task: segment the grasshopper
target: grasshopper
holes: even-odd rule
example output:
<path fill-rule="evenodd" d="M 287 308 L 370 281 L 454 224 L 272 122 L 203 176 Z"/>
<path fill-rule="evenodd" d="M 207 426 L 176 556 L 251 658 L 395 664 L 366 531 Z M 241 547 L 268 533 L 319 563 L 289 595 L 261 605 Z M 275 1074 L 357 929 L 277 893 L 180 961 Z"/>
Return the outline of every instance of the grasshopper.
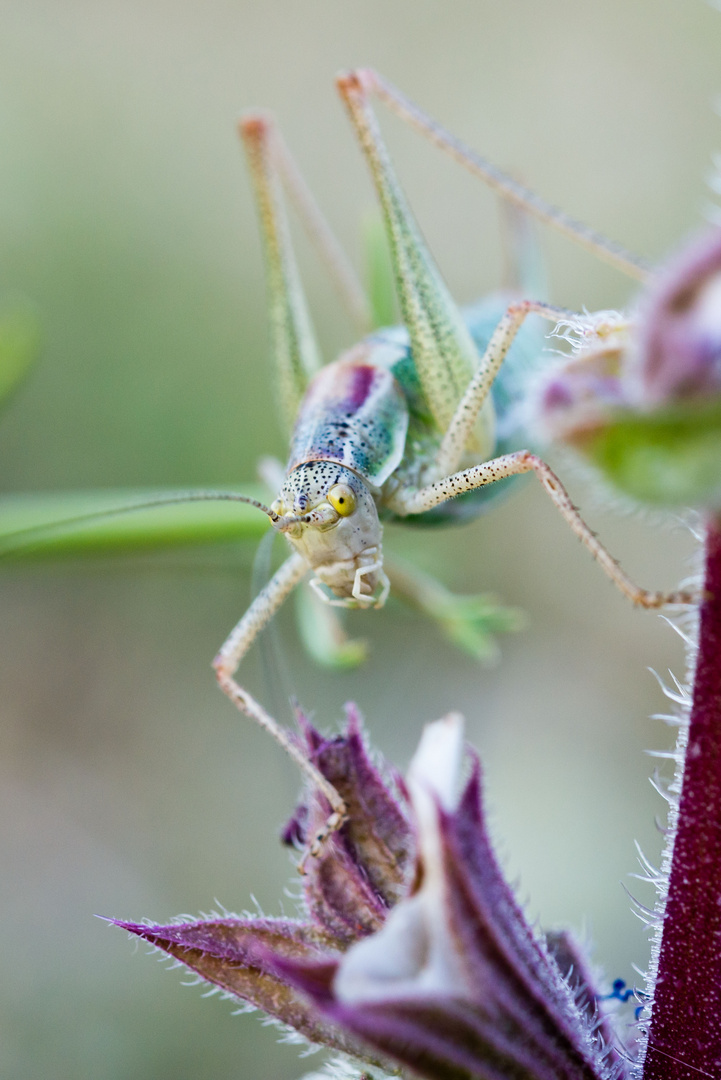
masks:
<path fill-rule="evenodd" d="M 557 324 L 569 313 L 536 299 L 492 300 L 465 314 L 457 308 L 424 241 L 397 180 L 370 104 L 374 95 L 516 205 L 559 228 L 630 275 L 643 281 L 647 268 L 622 249 L 561 213 L 474 154 L 377 74 L 365 69 L 339 76 L 337 85 L 370 170 L 382 210 L 404 326 L 372 333 L 334 362 L 322 367 L 292 249 L 281 191 L 284 186 L 305 216 L 310 232 L 326 255 L 336 282 L 362 320 L 363 302 L 270 117 L 260 113 L 247 114 L 239 125 L 254 183 L 266 253 L 273 349 L 283 416 L 292 432 L 288 465 L 271 506 L 253 502 L 287 538 L 292 552 L 226 639 L 213 663 L 220 687 L 238 708 L 272 734 L 327 797 L 332 813 L 309 847 L 310 854 L 318 853 L 325 837 L 345 821 L 344 801 L 292 739 L 235 678 L 238 667 L 261 630 L 310 570 L 314 593 L 329 607 L 382 608 L 394 583 L 394 569 L 382 556 L 382 519 L 412 522 L 465 516 L 481 511 L 495 483 L 533 472 L 567 523 L 620 591 L 634 603 L 647 608 L 693 602 L 688 592 L 655 593 L 635 586 L 584 522 L 557 476 L 541 458 L 523 446 L 523 430 L 507 430 L 496 436 L 496 416 L 508 418 L 523 390 L 522 324 L 530 313 Z M 415 586 L 406 579 L 401 585 L 408 593 Z"/>

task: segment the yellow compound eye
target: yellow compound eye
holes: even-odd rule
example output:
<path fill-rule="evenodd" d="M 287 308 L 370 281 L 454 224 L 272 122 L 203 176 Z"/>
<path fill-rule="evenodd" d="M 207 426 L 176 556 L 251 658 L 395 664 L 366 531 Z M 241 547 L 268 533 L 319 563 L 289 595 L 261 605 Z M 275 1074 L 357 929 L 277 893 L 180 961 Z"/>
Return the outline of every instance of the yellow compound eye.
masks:
<path fill-rule="evenodd" d="M 328 501 L 338 514 L 343 517 L 347 517 L 353 513 L 356 507 L 356 498 L 354 492 L 348 485 L 342 484 L 335 484 L 329 491 L 327 495 Z"/>

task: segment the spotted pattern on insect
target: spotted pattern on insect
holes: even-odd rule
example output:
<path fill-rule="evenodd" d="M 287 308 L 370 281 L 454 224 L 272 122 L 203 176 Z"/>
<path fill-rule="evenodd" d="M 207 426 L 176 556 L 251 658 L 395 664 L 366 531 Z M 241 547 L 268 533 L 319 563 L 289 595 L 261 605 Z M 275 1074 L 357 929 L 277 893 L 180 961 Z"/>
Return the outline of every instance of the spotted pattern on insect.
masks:
<path fill-rule="evenodd" d="M 408 425 L 408 407 L 401 389 L 390 370 L 375 361 L 374 352 L 379 348 L 366 341 L 346 353 L 338 360 L 322 369 L 311 382 L 300 409 L 291 444 L 289 470 L 309 461 L 333 461 L 352 469 L 373 486 L 380 487 L 396 469 L 403 456 Z"/>
<path fill-rule="evenodd" d="M 523 408 L 530 376 L 538 367 L 543 347 L 524 319 L 533 312 L 556 324 L 569 313 L 542 302 L 496 295 L 464 313 L 454 303 L 397 181 L 369 101 L 373 93 L 518 204 L 578 234 L 577 226 L 475 156 L 372 71 L 365 69 L 339 76 L 337 84 L 369 166 L 382 209 L 404 327 L 379 331 L 318 372 L 318 355 L 278 192 L 282 181 L 300 207 L 338 282 L 343 275 L 337 253 L 270 120 L 253 114 L 240 124 L 256 186 L 266 249 L 276 363 L 286 416 L 295 420 L 287 475 L 271 510 L 257 503 L 294 549 L 227 638 L 214 662 L 220 687 L 237 706 L 271 733 L 326 796 L 333 812 L 308 849 L 316 855 L 329 834 L 347 819 L 343 798 L 282 728 L 234 678 L 239 665 L 257 636 L 309 569 L 314 573 L 310 584 L 327 604 L 340 607 L 381 608 L 392 585 L 384 570 L 379 516 L 426 524 L 477 513 L 501 484 L 527 472 L 535 474 L 572 530 L 628 599 L 647 607 L 689 602 L 688 593 L 652 593 L 637 587 L 622 571 L 581 518 L 557 476 L 525 444 Z M 588 230 L 580 230 L 584 239 L 625 268 L 640 266 Z M 407 593 L 423 608 L 426 585 L 404 573 Z M 530 353 L 524 360 L 523 337 L 529 337 Z"/>
<path fill-rule="evenodd" d="M 330 460 L 304 462 L 289 473 L 272 508 L 279 515 L 296 514 L 304 516 L 283 530 L 290 544 L 315 572 L 316 579 L 346 606 L 374 598 L 378 588 L 385 590 L 386 578 L 382 570 L 382 530 L 374 497 L 365 481 L 353 471 Z M 341 487 L 340 497 L 347 503 L 347 509 L 334 497 Z"/>
<path fill-rule="evenodd" d="M 293 470 L 280 494 L 280 501 L 283 506 L 282 512 L 301 515 L 315 508 L 325 497 L 330 488 L 336 484 L 345 482 L 345 470 L 331 461 L 320 460 L 312 463 L 304 463 Z"/>

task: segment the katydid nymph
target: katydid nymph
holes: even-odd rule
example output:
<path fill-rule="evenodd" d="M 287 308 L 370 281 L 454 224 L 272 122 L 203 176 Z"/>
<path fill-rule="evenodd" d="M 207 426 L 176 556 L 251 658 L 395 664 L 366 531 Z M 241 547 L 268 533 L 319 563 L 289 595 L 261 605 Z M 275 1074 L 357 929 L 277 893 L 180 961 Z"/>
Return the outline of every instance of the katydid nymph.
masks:
<path fill-rule="evenodd" d="M 538 300 L 497 298 L 463 314 L 455 305 L 416 224 L 397 181 L 369 102 L 374 95 L 524 210 L 554 224 L 632 276 L 644 279 L 645 267 L 616 246 L 561 214 L 471 153 L 374 72 L 363 70 L 339 77 L 337 84 L 370 169 L 382 210 L 404 327 L 374 332 L 331 364 L 321 367 L 289 237 L 281 191 L 283 185 L 305 213 L 311 233 L 325 250 L 337 281 L 355 310 L 363 309 L 356 290 L 287 153 L 271 118 L 261 113 L 248 114 L 239 124 L 254 182 L 266 252 L 273 346 L 282 411 L 292 435 L 288 466 L 276 500 L 264 510 L 275 529 L 285 534 L 293 551 L 230 634 L 213 663 L 220 686 L 239 709 L 268 729 L 327 796 L 332 811 L 325 830 L 314 838 L 309 850 L 317 853 L 326 835 L 341 825 L 346 811 L 338 794 L 303 755 L 286 732 L 233 677 L 241 661 L 263 627 L 310 570 L 314 592 L 331 607 L 381 608 L 393 586 L 394 572 L 382 553 L 382 518 L 423 522 L 429 515 L 453 517 L 480 512 L 494 483 L 533 471 L 566 521 L 617 587 L 634 603 L 649 608 L 692 602 L 690 594 L 649 592 L 634 585 L 586 525 L 557 477 L 539 457 L 524 447 L 523 431 L 505 428 L 500 438 L 495 433 L 496 412 L 508 417 L 522 393 L 525 374 L 522 323 L 532 312 L 556 324 L 568 313 Z"/>
<path fill-rule="evenodd" d="M 556 210 L 465 147 L 373 71 L 363 70 L 339 77 L 338 85 L 378 194 L 404 326 L 374 330 L 334 362 L 322 367 L 293 253 L 282 194 L 285 189 L 329 265 L 333 280 L 359 327 L 369 329 L 368 303 L 287 151 L 272 119 L 261 113 L 246 114 L 240 125 L 254 183 L 266 254 L 272 345 L 281 412 L 291 438 L 288 466 L 265 467 L 266 478 L 273 472 L 276 497 L 269 506 L 240 494 L 198 492 L 159 498 L 144 506 L 191 500 L 231 500 L 256 506 L 287 539 L 293 551 L 253 602 L 222 646 L 213 664 L 221 687 L 239 709 L 271 733 L 328 800 L 330 813 L 326 827 L 312 839 L 308 852 L 317 853 L 325 837 L 345 821 L 344 801 L 291 736 L 234 677 L 244 656 L 287 597 L 309 572 L 318 607 L 332 622 L 337 608 L 381 608 L 391 592 L 399 592 L 432 614 L 443 587 L 383 556 L 382 521 L 417 523 L 464 520 L 481 512 L 498 489 L 496 482 L 534 472 L 568 524 L 621 592 L 636 605 L 650 608 L 695 601 L 688 592 L 653 593 L 635 586 L 585 524 L 556 475 L 527 445 L 522 406 L 530 379 L 542 364 L 543 334 L 524 320 L 531 314 L 555 325 L 570 313 L 524 295 L 494 295 L 464 312 L 456 306 L 427 247 L 397 181 L 370 105 L 373 95 L 523 212 L 553 225 L 630 276 L 643 281 L 648 269 L 619 247 Z"/>

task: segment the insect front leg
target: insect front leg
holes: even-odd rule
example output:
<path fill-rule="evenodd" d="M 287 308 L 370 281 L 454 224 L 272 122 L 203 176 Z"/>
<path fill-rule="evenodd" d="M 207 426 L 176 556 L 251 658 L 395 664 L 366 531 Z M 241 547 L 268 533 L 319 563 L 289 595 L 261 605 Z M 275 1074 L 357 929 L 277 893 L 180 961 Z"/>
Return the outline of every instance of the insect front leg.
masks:
<path fill-rule="evenodd" d="M 669 604 L 692 604 L 698 602 L 698 595 L 688 591 L 659 592 L 646 590 L 636 585 L 625 573 L 585 522 L 574 505 L 559 478 L 541 458 L 527 450 L 521 450 L 491 460 L 449 476 L 416 490 L 399 490 L 390 497 L 387 506 L 398 515 L 419 514 L 429 510 L 450 498 L 511 476 L 530 472 L 534 473 L 564 519 L 618 589 L 633 603 L 645 608 L 654 609 Z"/>
<path fill-rule="evenodd" d="M 427 469 L 424 478 L 428 483 L 447 477 L 459 467 L 468 447 L 478 417 L 489 396 L 493 383 L 512 344 L 526 317 L 533 312 L 555 323 L 568 316 L 568 312 L 538 301 L 524 300 L 511 304 L 495 329 L 486 348 L 446 430 L 432 465 Z"/>
<path fill-rule="evenodd" d="M 256 699 L 235 680 L 234 676 L 241 661 L 260 632 L 265 627 L 291 591 L 301 580 L 308 568 L 305 560 L 295 552 L 280 568 L 268 584 L 259 594 L 224 643 L 213 663 L 219 685 L 223 691 L 243 713 L 267 731 L 295 762 L 303 773 L 323 794 L 329 802 L 332 812 L 325 826 L 312 840 L 308 848 L 310 855 L 317 855 L 328 835 L 342 826 L 347 817 L 345 803 L 337 791 L 305 755 L 287 730 L 266 712 Z"/>

